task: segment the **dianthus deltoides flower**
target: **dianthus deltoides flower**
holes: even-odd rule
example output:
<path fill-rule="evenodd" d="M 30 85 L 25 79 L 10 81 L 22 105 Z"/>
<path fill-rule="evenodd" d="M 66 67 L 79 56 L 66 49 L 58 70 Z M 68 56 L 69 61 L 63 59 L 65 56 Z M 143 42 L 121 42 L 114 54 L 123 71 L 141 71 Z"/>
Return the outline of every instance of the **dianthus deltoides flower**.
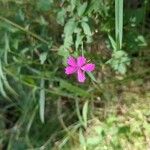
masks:
<path fill-rule="evenodd" d="M 95 64 L 89 63 L 87 63 L 86 58 L 82 56 L 77 57 L 79 58 L 75 58 L 71 56 L 67 59 L 67 63 L 68 65 L 65 69 L 65 73 L 68 75 L 75 74 L 73 73 L 77 74 L 77 78 L 79 82 L 83 83 L 84 82 L 86 78 L 85 76 L 85 72 L 92 72 L 95 68 Z"/>

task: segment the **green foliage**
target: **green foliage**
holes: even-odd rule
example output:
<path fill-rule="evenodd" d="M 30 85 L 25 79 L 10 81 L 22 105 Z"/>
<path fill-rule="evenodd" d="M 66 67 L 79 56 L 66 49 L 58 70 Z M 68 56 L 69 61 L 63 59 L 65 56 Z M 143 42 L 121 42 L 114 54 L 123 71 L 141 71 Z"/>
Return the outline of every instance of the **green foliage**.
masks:
<path fill-rule="evenodd" d="M 44 118 L 45 110 L 44 112 L 45 108 L 45 93 L 44 86 L 45 88 L 45 83 L 44 79 L 41 79 L 40 88 L 41 88 L 40 93 L 40 97 L 39 102 L 40 112 L 39 110 L 40 114 L 40 118 L 42 122 L 43 124 L 44 122 Z"/>
<path fill-rule="evenodd" d="M 82 113 L 84 125 L 85 128 L 87 128 L 87 122 L 88 118 L 87 120 L 88 112 L 88 102 L 85 102 L 84 106 L 83 107 Z"/>
<path fill-rule="evenodd" d="M 127 67 L 130 63 L 130 59 L 129 59 L 127 54 L 126 52 L 122 50 L 122 46 L 123 30 L 123 0 L 115 0 L 115 31 L 116 41 L 114 41 L 112 37 L 109 34 L 109 37 L 111 44 L 113 48 L 112 57 L 108 62 L 107 60 L 107 64 L 110 64 L 113 69 L 117 72 L 122 73 L 120 74 L 125 74 L 127 71 Z"/>
<path fill-rule="evenodd" d="M 119 92 L 129 90 L 127 83 L 134 80 L 143 86 L 148 84 L 147 78 L 149 74 L 148 51 L 149 47 L 149 19 L 148 15 L 149 11 L 149 1 L 144 0 L 140 8 L 133 9 L 123 4 L 123 0 L 93 0 L 89 1 L 79 0 L 32 0 L 28 1 L 18 0 L 0 0 L 0 65 L 0 149 L 13 149 L 17 150 L 34 149 L 42 149 L 46 150 L 53 149 L 71 150 L 122 149 L 128 144 L 132 149 L 146 149 L 147 144 L 140 145 L 139 140 L 146 143 L 149 138 L 149 122 L 145 119 L 149 114 L 149 109 L 136 107 L 129 107 L 129 113 L 118 115 L 117 108 L 109 108 L 112 101 L 118 102 L 112 105 L 123 106 L 124 101 L 127 106 L 128 98 L 122 101 L 119 100 L 123 97 Z M 77 57 L 84 54 L 88 62 L 93 62 L 97 65 L 94 73 L 87 73 L 87 81 L 83 84 L 77 83 L 74 76 L 69 76 L 65 75 L 64 70 L 68 56 Z M 147 88 L 138 90 L 142 92 L 143 99 L 149 99 L 149 95 L 144 94 Z M 134 102 L 137 95 L 134 95 L 130 100 L 130 102 Z M 149 106 L 142 100 L 143 107 Z M 132 120 L 127 125 L 128 117 Z M 115 72 L 120 73 L 118 81 L 118 76 Z M 115 70 L 113 71 L 108 67 L 110 66 Z M 116 111 L 108 114 L 111 110 Z M 138 88 L 138 84 L 134 89 Z M 138 104 L 138 97 L 136 101 Z"/>
<path fill-rule="evenodd" d="M 126 69 L 127 65 L 131 64 L 130 63 L 130 60 L 127 55 L 127 53 L 121 50 L 119 51 L 114 51 L 112 55 L 112 58 L 108 61 L 106 62 L 109 64 L 111 64 L 112 68 L 116 71 L 117 71 L 122 74 L 125 74 L 127 71 L 127 67 Z"/>
<path fill-rule="evenodd" d="M 116 37 L 117 48 L 118 50 L 122 49 L 122 45 L 123 31 L 123 0 L 115 0 L 115 27 L 116 35 L 115 33 Z"/>
<path fill-rule="evenodd" d="M 38 0 L 37 5 L 37 10 L 42 11 L 49 11 L 51 9 L 53 2 L 53 0 Z"/>

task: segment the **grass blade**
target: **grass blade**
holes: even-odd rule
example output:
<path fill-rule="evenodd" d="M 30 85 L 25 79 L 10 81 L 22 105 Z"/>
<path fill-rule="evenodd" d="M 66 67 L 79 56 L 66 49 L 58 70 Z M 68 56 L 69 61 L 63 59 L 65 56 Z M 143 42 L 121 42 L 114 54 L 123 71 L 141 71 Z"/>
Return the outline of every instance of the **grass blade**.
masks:
<path fill-rule="evenodd" d="M 45 83 L 44 79 L 41 79 L 40 88 L 41 88 L 40 93 L 39 105 L 40 113 L 40 118 L 42 123 L 44 123 L 44 119 L 45 105 L 45 91 L 44 86 L 45 88 Z"/>
<path fill-rule="evenodd" d="M 88 111 L 88 101 L 86 101 L 83 107 L 82 114 L 83 119 L 85 128 L 87 127 L 87 123 Z"/>
<path fill-rule="evenodd" d="M 116 30 L 115 28 L 116 33 L 116 37 L 117 49 L 120 50 L 121 50 L 122 46 L 123 31 L 123 0 L 115 0 L 115 26 Z"/>

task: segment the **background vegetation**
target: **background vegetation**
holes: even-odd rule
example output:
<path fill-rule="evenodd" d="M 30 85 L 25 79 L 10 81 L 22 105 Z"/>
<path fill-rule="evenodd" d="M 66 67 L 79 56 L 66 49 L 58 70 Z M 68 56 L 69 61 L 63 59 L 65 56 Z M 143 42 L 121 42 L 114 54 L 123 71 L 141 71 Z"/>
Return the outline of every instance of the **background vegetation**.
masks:
<path fill-rule="evenodd" d="M 64 150 L 145 150 L 150 149 L 150 82 L 149 78 L 150 72 L 150 2 L 149 0 L 112 0 L 30 0 L 0 0 L 0 103 L 0 149 L 17 150 L 24 150 L 28 149 L 45 150 L 57 149 Z M 96 64 L 96 69 L 93 74 L 88 74 L 85 84 L 81 84 L 77 82 L 74 76 L 69 77 L 65 75 L 64 70 L 66 64 L 66 60 L 69 55 L 77 57 L 84 54 L 87 59 Z"/>

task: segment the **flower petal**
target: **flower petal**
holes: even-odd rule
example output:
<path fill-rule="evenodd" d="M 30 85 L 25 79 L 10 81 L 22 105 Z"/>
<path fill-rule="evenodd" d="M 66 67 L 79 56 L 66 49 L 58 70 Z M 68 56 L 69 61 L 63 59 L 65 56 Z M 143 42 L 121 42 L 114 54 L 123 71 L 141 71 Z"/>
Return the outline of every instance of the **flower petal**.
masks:
<path fill-rule="evenodd" d="M 87 72 L 90 72 L 94 70 L 95 68 L 95 64 L 90 63 L 88 64 L 87 64 L 80 68 L 83 70 Z"/>
<path fill-rule="evenodd" d="M 76 68 L 74 67 L 69 66 L 65 68 L 65 72 L 67 75 L 72 74 L 76 72 Z"/>
<path fill-rule="evenodd" d="M 83 66 L 86 62 L 86 58 L 82 56 L 81 56 L 77 58 L 77 63 L 78 67 L 79 67 Z"/>
<path fill-rule="evenodd" d="M 85 79 L 85 74 L 80 68 L 77 72 L 78 81 L 82 83 L 84 82 L 86 78 Z"/>
<path fill-rule="evenodd" d="M 67 64 L 74 67 L 78 65 L 77 64 L 76 61 L 74 57 L 70 56 L 67 60 Z"/>

